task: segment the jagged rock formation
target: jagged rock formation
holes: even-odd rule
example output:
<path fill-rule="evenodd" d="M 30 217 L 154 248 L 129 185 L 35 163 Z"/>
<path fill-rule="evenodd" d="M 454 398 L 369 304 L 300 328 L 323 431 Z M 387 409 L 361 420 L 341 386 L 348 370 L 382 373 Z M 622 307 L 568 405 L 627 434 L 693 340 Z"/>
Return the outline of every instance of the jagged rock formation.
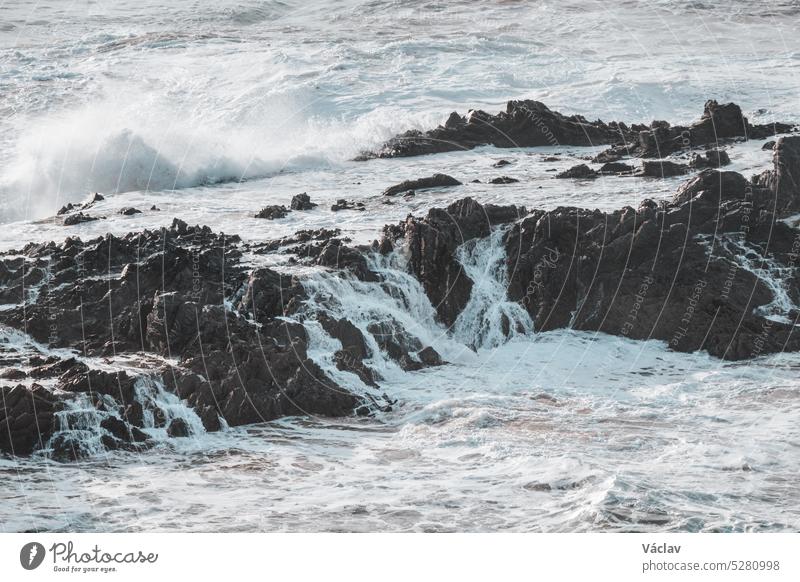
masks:
<path fill-rule="evenodd" d="M 800 310 L 800 281 L 796 266 L 800 236 L 779 218 L 799 211 L 800 136 L 780 138 L 775 150 L 775 169 L 749 180 L 737 173 L 706 170 L 682 186 L 671 202 L 659 204 L 647 199 L 636 209 L 629 207 L 609 213 L 565 206 L 551 211 L 536 210 L 513 225 L 506 238 L 509 300 L 520 302 L 529 311 L 538 332 L 564 328 L 601 332 L 638 339 L 661 339 L 678 351 L 706 350 L 719 358 L 741 359 L 778 351 L 800 349 L 800 335 L 794 332 Z M 404 238 L 410 253 L 409 269 L 421 281 L 444 323 L 451 326 L 469 299 L 471 284 L 454 258 L 454 250 L 469 237 L 486 237 L 491 227 L 514 221 L 520 210 L 514 207 L 486 207 L 466 198 L 443 210 L 431 210 L 425 219 L 411 219 L 384 232 L 390 240 Z"/>
<path fill-rule="evenodd" d="M 393 138 L 377 151 L 364 153 L 357 159 L 403 157 L 469 149 L 484 145 L 499 147 L 564 146 L 586 146 L 607 144 L 615 147 L 600 154 L 595 161 L 603 163 L 630 156 L 645 157 L 663 157 L 678 150 L 714 144 L 732 138 L 759 139 L 791 131 L 792 125 L 783 123 L 751 125 L 737 104 L 720 104 L 713 100 L 706 102 L 701 119 L 689 126 L 673 126 L 663 121 L 654 121 L 650 125 L 615 122 L 591 121 L 580 115 L 567 116 L 551 110 L 541 102 L 530 100 L 508 102 L 505 111 L 494 115 L 478 110 L 470 110 L 464 117 L 453 111 L 443 126 L 423 132 L 412 130 Z"/>
<path fill-rule="evenodd" d="M 470 301 L 474 285 L 460 261 L 459 248 L 467 241 L 489 237 L 495 227 L 503 226 L 508 301 L 517 301 L 529 314 L 538 332 L 564 328 L 607 333 L 637 339 L 660 339 L 677 351 L 705 350 L 720 358 L 741 359 L 800 347 L 795 325 L 800 317 L 800 280 L 796 266 L 800 236 L 784 219 L 800 212 L 800 136 L 779 137 L 773 151 L 773 169 L 749 179 L 735 172 L 719 171 L 725 156 L 708 153 L 695 166 L 712 165 L 681 185 L 670 202 L 648 201 L 610 213 L 564 206 L 550 211 L 486 204 L 467 198 L 385 228 L 383 238 L 369 247 L 353 247 L 335 230 L 300 231 L 283 239 L 247 246 L 237 238 L 175 220 L 169 228 L 85 240 L 70 237 L 61 243 L 32 244 L 0 255 L 0 323 L 25 340 L 0 346 L 4 385 L 0 386 L 0 452 L 22 455 L 47 447 L 54 459 L 70 460 L 92 453 L 62 430 L 73 412 L 97 414 L 99 448 L 141 450 L 152 445 L 148 431 L 156 427 L 175 438 L 190 436 L 194 428 L 185 418 L 171 418 L 152 402 L 152 382 L 186 403 L 207 431 L 294 415 L 351 415 L 392 406 L 391 397 L 377 391 L 383 379 L 368 363 L 378 350 L 406 371 L 444 364 L 442 357 L 391 317 L 365 322 L 310 307 L 313 300 L 303 280 L 264 267 L 254 268 L 242 263 L 243 251 L 293 253 L 294 260 L 330 270 L 357 283 L 383 289 L 386 282 L 369 251 L 386 255 L 401 247 L 406 256 L 408 272 L 418 280 L 443 326 L 453 326 Z M 757 131 L 733 107 L 708 104 L 705 118 L 692 127 L 697 136 L 708 135 L 709 124 L 728 133 Z M 578 131 L 631 133 L 630 129 L 551 114 L 566 136 Z M 330 351 L 336 370 L 322 368 L 312 357 L 313 329 L 320 329 L 341 346 Z M 352 373 L 365 387 L 356 393 L 333 380 L 338 371 Z M 142 364 L 112 371 L 99 358 L 119 359 Z M 604 173 L 629 173 L 631 167 L 608 161 Z M 502 119 L 525 125 L 515 107 Z M 54 355 L 48 348 L 70 349 L 75 356 Z M 672 129 L 660 121 L 655 128 L 666 137 Z M 297 199 L 295 206 L 308 208 L 309 198 Z M 454 129 L 467 121 L 452 118 Z"/>

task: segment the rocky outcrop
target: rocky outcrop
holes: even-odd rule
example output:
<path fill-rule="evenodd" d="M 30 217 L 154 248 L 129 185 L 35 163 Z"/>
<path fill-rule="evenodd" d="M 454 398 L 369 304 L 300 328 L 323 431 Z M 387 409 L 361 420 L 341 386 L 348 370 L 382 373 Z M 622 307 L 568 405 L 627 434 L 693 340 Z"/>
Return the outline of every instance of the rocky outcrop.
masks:
<path fill-rule="evenodd" d="M 641 171 L 635 175 L 648 177 L 663 178 L 683 175 L 689 172 L 689 167 L 684 164 L 669 161 L 665 160 L 661 161 L 651 161 L 643 160 Z"/>
<path fill-rule="evenodd" d="M 671 126 L 667 121 L 653 121 L 648 128 L 641 128 L 633 138 L 627 137 L 622 144 L 617 144 L 598 155 L 595 161 L 600 162 L 613 161 L 623 157 L 662 158 L 679 151 L 694 148 L 713 146 L 736 139 L 762 139 L 768 136 L 793 131 L 793 125 L 785 123 L 776 123 L 764 125 L 752 125 L 742 113 L 740 107 L 734 103 L 720 104 L 714 100 L 708 100 L 700 120 L 688 126 Z M 717 162 L 716 167 L 723 164 Z"/>
<path fill-rule="evenodd" d="M 317 204 L 312 202 L 309 195 L 304 192 L 293 196 L 291 201 L 290 206 L 292 210 L 302 211 L 311 210 L 317 206 Z"/>
<path fill-rule="evenodd" d="M 62 243 L 34 244 L 0 255 L 0 280 L 3 302 L 9 307 L 0 312 L 0 322 L 51 348 L 67 348 L 86 356 L 169 357 L 170 364 L 161 366 L 158 376 L 197 413 L 207 430 L 264 421 L 287 415 L 308 414 L 339 416 L 370 409 L 362 398 L 337 385 L 308 356 L 308 339 L 304 327 L 280 318 L 295 314 L 302 304 L 305 290 L 296 280 L 263 267 L 249 272 L 241 263 L 240 239 L 175 220 L 170 228 L 87 240 L 69 238 Z M 25 369 L 32 356 L 19 354 L 7 357 L 17 379 L 35 378 L 49 386 L 2 388 L 4 399 L 0 414 L 0 451 L 25 455 L 48 444 L 53 458 L 69 460 L 88 453 L 66 435 L 54 435 L 54 414 L 66 408 L 69 400 L 80 397 L 102 412 L 101 441 L 106 450 L 148 446 L 144 420 L 158 414 L 138 394 L 136 386 L 143 376 L 94 369 L 79 360 L 34 356 L 43 362 L 37 368 Z M 344 269 L 366 279 L 375 276 L 367 269 L 363 253 L 345 246 L 342 241 L 326 235 L 321 251 L 309 260 Z M 170 433 L 183 436 L 186 427 L 174 422 Z M 311 233 L 296 239 L 312 241 L 317 235 Z M 152 373 L 153 363 L 143 366 Z"/>
<path fill-rule="evenodd" d="M 445 124 L 425 132 L 413 130 L 393 138 L 378 151 L 364 153 L 359 159 L 378 157 L 402 157 L 468 149 L 483 145 L 493 145 L 497 147 L 523 147 L 551 145 L 587 145 L 610 144 L 623 140 L 631 131 L 623 124 L 612 123 L 608 124 L 601 121 L 590 122 L 580 115 L 567 116 L 551 110 L 541 102 L 530 100 L 508 102 L 505 111 L 493 115 L 480 110 L 470 110 L 464 117 L 453 111 Z"/>
<path fill-rule="evenodd" d="M 509 299 L 525 307 L 539 332 L 565 328 L 606 333 L 637 339 L 661 339 L 677 352 L 703 350 L 723 359 L 746 359 L 767 353 L 800 350 L 800 334 L 794 332 L 800 307 L 800 279 L 796 266 L 800 235 L 779 219 L 785 214 L 800 212 L 798 181 L 800 138 L 791 137 L 778 140 L 773 170 L 750 180 L 737 173 L 707 169 L 681 186 L 671 202 L 659 203 L 647 199 L 637 208 L 627 207 L 611 213 L 564 206 L 550 211 L 536 210 L 516 221 L 514 207 L 488 208 L 466 198 L 443 210 L 431 210 L 425 219 L 409 218 L 403 225 L 385 230 L 387 239 L 404 238 L 409 252 L 409 269 L 421 282 L 444 324 L 451 326 L 470 298 L 471 284 L 454 258 L 457 246 L 472 237 L 487 237 L 490 223 L 515 222 L 505 239 Z"/>
<path fill-rule="evenodd" d="M 640 124 L 627 125 L 619 122 L 588 121 L 585 117 L 578 115 L 567 116 L 551 110 L 541 102 L 530 100 L 508 101 L 505 112 L 490 114 L 480 110 L 470 110 L 464 117 L 455 112 L 451 113 L 444 125 L 424 132 L 413 130 L 397 136 L 375 152 L 365 152 L 358 159 L 402 157 L 470 149 L 483 145 L 502 147 L 561 146 L 567 145 L 580 146 L 614 145 L 611 149 L 599 155 L 596 162 L 603 163 L 630 156 L 662 158 L 678 150 L 707 145 L 734 138 L 759 139 L 793 130 L 792 125 L 783 123 L 751 125 L 737 104 L 721 104 L 713 100 L 706 102 L 701 119 L 689 126 L 672 126 L 664 121 L 655 121 L 648 125 Z"/>
<path fill-rule="evenodd" d="M 35 450 L 44 447 L 55 428 L 55 414 L 60 408 L 58 400 L 53 393 L 40 385 L 34 384 L 29 387 L 21 384 L 13 387 L 0 386 L 0 450 L 19 456 L 29 455 Z"/>
<path fill-rule="evenodd" d="M 354 210 L 363 211 L 366 209 L 364 204 L 360 202 L 352 202 L 345 199 L 338 199 L 335 204 L 332 205 L 330 209 L 331 211 L 335 212 L 343 210 Z"/>
<path fill-rule="evenodd" d="M 776 211 L 780 213 L 789 213 L 796 212 L 800 207 L 800 136 L 790 136 L 778 139 L 773 151 L 773 158 L 774 168 L 763 173 L 756 177 L 754 182 L 757 186 L 768 190 L 774 194 L 774 206 Z"/>

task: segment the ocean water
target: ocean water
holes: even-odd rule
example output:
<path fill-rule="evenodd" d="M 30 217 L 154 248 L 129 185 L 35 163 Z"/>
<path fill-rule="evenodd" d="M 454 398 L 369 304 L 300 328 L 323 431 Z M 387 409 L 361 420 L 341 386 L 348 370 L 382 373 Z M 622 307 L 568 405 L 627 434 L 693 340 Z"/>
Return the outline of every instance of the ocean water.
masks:
<path fill-rule="evenodd" d="M 481 201 L 549 208 L 567 204 L 609 210 L 647 198 L 667 199 L 682 179 L 609 178 L 587 182 L 552 180 L 552 173 L 583 161 L 600 149 L 557 146 L 506 150 L 488 148 L 417 158 L 353 162 L 351 158 L 402 130 L 434 126 L 454 110 L 500 110 L 507 99 L 534 98 L 564 112 L 607 120 L 688 122 L 699 117 L 706 98 L 738 102 L 754 122 L 800 121 L 800 41 L 796 35 L 800 12 L 795 2 L 514 2 L 242 1 L 100 2 L 55 0 L 42 4 L 5 0 L 0 12 L 0 248 L 168 225 L 176 217 L 255 241 L 282 236 L 301 228 L 339 227 L 357 243 L 374 240 L 383 225 L 469 195 Z M 407 374 L 376 353 L 372 363 L 386 379 L 381 388 L 397 402 L 392 411 L 367 419 L 296 418 L 205 435 L 183 405 L 150 381 L 141 394 L 195 427 L 191 438 L 171 439 L 152 427 L 157 449 L 142 454 L 102 452 L 72 465 L 42 459 L 0 459 L 0 531 L 797 531 L 800 527 L 800 381 L 800 356 L 785 353 L 738 364 L 668 351 L 664 344 L 567 331 L 537 335 L 536 324 L 504 299 L 499 246 L 489 240 L 462 248 L 460 256 L 478 291 L 451 332 L 433 324 L 431 305 L 402 267 L 402 255 L 374 263 L 387 284 L 367 285 L 316 272 L 305 284 L 312 295 L 334 295 L 339 303 L 312 302 L 308 309 L 347 314 L 360 328 L 392 316 L 452 364 Z M 465 185 L 383 205 L 380 192 L 393 183 L 435 172 L 451 173 Z M 57 208 L 99 191 L 107 198 L 89 211 L 107 219 L 67 228 L 52 219 Z M 313 357 L 340 382 L 357 391 L 366 389 L 355 376 L 335 370 L 330 356 L 337 342 L 309 323 Z M 255 220 L 252 214 L 267 204 L 286 204 L 298 192 L 307 192 L 321 207 L 276 221 Z M 748 174 L 770 167 L 770 156 L 754 142 L 731 146 L 732 169 Z M 97 438 L 97 419 L 78 408 L 63 415 L 63 430 L 88 443 Z M 501 313 L 517 322 L 518 334 L 508 343 L 498 338 L 497 319 Z M 339 198 L 363 202 L 367 211 L 331 213 L 327 207 Z M 779 291 L 781 275 L 764 270 L 759 274 Z M 484 183 L 502 174 L 521 182 L 498 186 Z M 146 211 L 133 217 L 116 214 L 126 205 Z M 2 331 L 5 340 L 25 344 L 24 335 Z M 513 163 L 500 169 L 491 166 L 502 158 Z M 123 360 L 97 365 L 130 366 Z"/>

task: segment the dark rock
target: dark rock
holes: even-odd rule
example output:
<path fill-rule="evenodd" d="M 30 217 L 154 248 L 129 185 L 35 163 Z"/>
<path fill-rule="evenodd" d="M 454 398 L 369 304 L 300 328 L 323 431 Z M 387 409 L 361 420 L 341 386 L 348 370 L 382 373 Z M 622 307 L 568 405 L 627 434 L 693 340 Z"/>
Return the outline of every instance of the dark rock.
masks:
<path fill-rule="evenodd" d="M 429 346 L 422 350 L 417 354 L 421 362 L 427 366 L 431 367 L 443 365 L 444 363 L 441 357 L 435 349 Z"/>
<path fill-rule="evenodd" d="M 125 207 L 121 209 L 120 209 L 118 213 L 122 215 L 124 215 L 128 216 L 137 214 L 141 213 L 141 211 L 135 208 L 131 207 Z"/>
<path fill-rule="evenodd" d="M 598 171 L 599 174 L 627 174 L 631 173 L 635 170 L 634 166 L 629 165 L 621 162 L 612 161 L 604 163 Z"/>
<path fill-rule="evenodd" d="M 729 156 L 724 150 L 716 149 L 711 149 L 706 151 L 704 155 L 695 154 L 690 162 L 690 166 L 694 168 L 719 168 L 731 163 Z"/>
<path fill-rule="evenodd" d="M 44 447 L 56 429 L 55 413 L 62 409 L 58 399 L 52 392 L 37 384 L 33 384 L 30 388 L 21 384 L 14 387 L 0 386 L 0 452 L 18 456 L 24 456 Z"/>
<path fill-rule="evenodd" d="M 499 160 L 493 164 L 492 165 L 493 167 L 498 168 L 506 166 L 511 164 L 511 162 L 507 160 L 503 159 L 502 159 L 500 160 Z"/>
<path fill-rule="evenodd" d="M 68 213 L 76 208 L 76 206 L 71 203 L 68 203 L 60 208 L 57 212 L 57 216 L 63 215 Z"/>
<path fill-rule="evenodd" d="M 761 149 L 764 150 L 773 150 L 776 144 L 775 140 L 771 140 L 764 143 Z"/>
<path fill-rule="evenodd" d="M 676 176 L 686 174 L 689 170 L 688 165 L 667 161 L 650 161 L 644 160 L 641 171 L 636 175 L 648 177 L 663 178 Z"/>
<path fill-rule="evenodd" d="M 243 295 L 238 305 L 238 311 L 251 317 L 256 321 L 263 322 L 284 315 L 288 306 L 300 291 L 296 286 L 291 277 L 284 276 L 273 270 L 266 268 L 258 268 L 252 272 L 245 286 Z"/>
<path fill-rule="evenodd" d="M 489 181 L 490 184 L 507 184 L 519 182 L 519 180 L 511 177 L 505 176 L 494 178 Z"/>
<path fill-rule="evenodd" d="M 438 173 L 428 177 L 411 180 L 407 180 L 398 184 L 391 186 L 383 191 L 383 196 L 392 196 L 409 191 L 426 189 L 447 187 L 461 185 L 461 182 L 450 176 Z"/>
<path fill-rule="evenodd" d="M 281 205 L 271 205 L 265 207 L 255 215 L 255 218 L 262 218 L 271 220 L 285 218 L 289 211 L 285 206 Z"/>
<path fill-rule="evenodd" d="M 597 172 L 592 169 L 586 164 L 579 164 L 555 175 L 555 177 L 561 179 L 568 179 L 572 178 L 577 179 L 591 179 L 597 177 Z"/>
<path fill-rule="evenodd" d="M 743 116 L 739 107 L 733 103 L 721 104 L 713 100 L 706 102 L 701 119 L 688 127 L 671 125 L 663 120 L 646 125 L 615 122 L 589 121 L 581 115 L 566 116 L 552 111 L 539 101 L 508 101 L 505 111 L 494 115 L 472 109 L 464 118 L 453 112 L 446 124 L 425 132 L 412 130 L 393 138 L 376 152 L 364 152 L 358 159 L 411 156 L 469 149 L 484 145 L 499 147 L 557 146 L 561 145 L 590 146 L 605 144 L 614 146 L 594 158 L 597 163 L 616 161 L 625 156 L 651 157 L 662 158 L 678 150 L 704 146 L 735 138 L 763 139 L 769 136 L 791 131 L 791 124 L 779 123 L 753 126 Z"/>
<path fill-rule="evenodd" d="M 292 199 L 290 205 L 292 210 L 302 211 L 311 210 L 319 205 L 312 202 L 309 195 L 306 192 L 295 195 Z"/>
<path fill-rule="evenodd" d="M 378 151 L 364 153 L 357 159 L 366 159 L 374 157 L 400 157 L 470 149 L 482 145 L 493 145 L 497 147 L 520 147 L 566 145 L 578 145 L 582 146 L 617 143 L 629 134 L 626 126 L 614 123 L 607 124 L 601 121 L 590 122 L 580 115 L 567 116 L 552 111 L 542 103 L 530 100 L 508 102 L 505 111 L 492 115 L 479 110 L 472 110 L 464 117 L 452 113 L 445 125 L 423 133 L 415 130 L 409 131 L 392 139 Z"/>
<path fill-rule="evenodd" d="M 525 208 L 510 206 L 481 205 L 469 197 L 452 204 L 445 209 L 432 209 L 424 219 L 409 218 L 398 226 L 385 228 L 385 236 L 392 240 L 404 237 L 409 257 L 409 269 L 422 284 L 437 311 L 441 321 L 451 326 L 469 299 L 473 283 L 464 272 L 455 255 L 457 247 L 472 238 L 488 236 L 492 227 L 514 221 L 525 214 Z"/>
<path fill-rule="evenodd" d="M 707 199 L 710 197 L 719 201 L 744 199 L 748 186 L 748 181 L 740 174 L 736 172 L 720 171 L 707 169 L 680 186 L 673 198 L 673 204 L 680 205 L 700 195 Z"/>
<path fill-rule="evenodd" d="M 176 438 L 188 437 L 191 436 L 191 430 L 187 422 L 182 418 L 174 418 L 167 428 L 167 433 L 169 437 Z"/>

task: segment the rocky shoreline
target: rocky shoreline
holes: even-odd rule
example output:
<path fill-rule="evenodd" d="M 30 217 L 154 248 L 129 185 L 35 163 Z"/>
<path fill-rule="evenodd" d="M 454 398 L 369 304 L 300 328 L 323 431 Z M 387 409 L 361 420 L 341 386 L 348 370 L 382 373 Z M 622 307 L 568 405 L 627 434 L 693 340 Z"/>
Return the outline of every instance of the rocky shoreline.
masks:
<path fill-rule="evenodd" d="M 409 131 L 364 158 L 421 155 L 490 144 L 500 147 L 547 145 L 610 145 L 592 162 L 610 164 L 631 157 L 656 158 L 678 151 L 709 150 L 690 166 L 700 172 L 686 181 L 669 201 L 645 201 L 610 213 L 567 206 L 547 211 L 512 205 L 481 204 L 468 197 L 384 228 L 383 236 L 371 246 L 353 246 L 336 230 L 299 231 L 291 237 L 254 244 L 176 219 L 169 228 L 82 240 L 74 237 L 0 254 L 0 324 L 19 338 L 2 345 L 0 452 L 21 456 L 43 451 L 55 460 L 74 460 L 91 454 L 79 440 L 64 437 L 65 418 L 76 410 L 93 412 L 100 450 L 143 450 L 154 444 L 145 429 L 162 428 L 172 438 L 297 415 L 345 416 L 391 409 L 391 390 L 370 362 L 376 348 L 406 372 L 446 364 L 442 356 L 392 319 L 364 326 L 311 307 L 304 277 L 248 264 L 243 254 L 290 253 L 296 262 L 369 284 L 385 284 L 369 257 L 402 254 L 407 272 L 421 285 L 444 329 L 453 327 L 471 299 L 474 285 L 460 259 L 459 250 L 468 240 L 485 239 L 501 227 L 507 299 L 525 309 L 538 333 L 564 328 L 666 342 L 673 351 L 702 351 L 730 361 L 799 349 L 800 285 L 796 265 L 800 236 L 787 219 L 800 212 L 800 136 L 778 137 L 773 149 L 773 169 L 750 178 L 720 169 L 728 155 L 716 148 L 730 140 L 762 138 L 791 131 L 789 124 L 751 125 L 735 104 L 706 103 L 702 119 L 688 127 L 591 122 L 579 116 L 564 116 L 535 101 L 509 102 L 506 112 L 493 116 L 476 110 L 464 117 L 453 114 L 445 125 L 425 133 Z M 355 375 L 366 388 L 356 392 L 333 379 L 310 355 L 310 321 L 338 344 L 332 357 L 337 370 Z M 428 188 L 456 188 L 462 183 L 450 176 L 438 174 L 388 187 L 377 199 Z M 151 391 L 160 389 L 184 402 L 200 424 L 163 412 Z M 261 212 L 270 220 L 316 206 L 304 192 L 288 208 L 275 206 Z M 83 221 L 90 204 L 61 209 L 65 226 Z M 514 320 L 498 322 L 505 335 L 513 333 Z M 597 175 L 631 172 L 624 164 Z"/>

